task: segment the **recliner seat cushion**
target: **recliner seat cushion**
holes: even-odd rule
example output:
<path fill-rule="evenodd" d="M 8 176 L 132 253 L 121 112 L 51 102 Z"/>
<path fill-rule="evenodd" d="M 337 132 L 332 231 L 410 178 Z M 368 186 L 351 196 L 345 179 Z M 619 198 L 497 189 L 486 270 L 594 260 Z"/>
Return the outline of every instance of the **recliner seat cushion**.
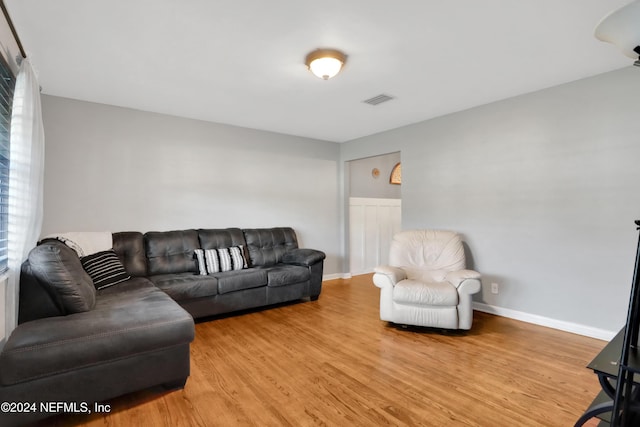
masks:
<path fill-rule="evenodd" d="M 452 306 L 458 305 L 458 293 L 456 288 L 448 282 L 438 282 L 424 283 L 419 281 L 407 279 L 401 281 L 394 286 L 393 291 L 393 301 L 397 303 L 411 305 Z"/>

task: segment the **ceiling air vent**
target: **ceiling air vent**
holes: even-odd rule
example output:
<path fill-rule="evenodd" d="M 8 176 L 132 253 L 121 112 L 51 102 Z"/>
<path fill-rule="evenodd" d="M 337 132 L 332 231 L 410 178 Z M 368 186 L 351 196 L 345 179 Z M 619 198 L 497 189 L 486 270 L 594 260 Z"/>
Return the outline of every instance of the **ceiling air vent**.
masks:
<path fill-rule="evenodd" d="M 382 94 L 378 95 L 363 101 L 365 103 L 372 105 L 378 105 L 384 102 L 394 99 L 394 97 L 385 94 Z"/>

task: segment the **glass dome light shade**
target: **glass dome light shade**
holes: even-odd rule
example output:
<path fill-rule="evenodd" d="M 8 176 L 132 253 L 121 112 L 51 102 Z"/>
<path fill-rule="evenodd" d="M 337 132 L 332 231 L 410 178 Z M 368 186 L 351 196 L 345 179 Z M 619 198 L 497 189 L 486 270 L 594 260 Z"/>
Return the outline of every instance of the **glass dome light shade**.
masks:
<path fill-rule="evenodd" d="M 640 45 L 640 1 L 635 1 L 610 13 L 602 19 L 595 29 L 595 37 L 602 41 L 611 43 L 618 47 L 625 55 L 631 58 L 637 59 L 639 54 L 633 50 Z"/>
<path fill-rule="evenodd" d="M 308 54 L 305 63 L 311 72 L 318 77 L 327 80 L 338 74 L 346 61 L 346 56 L 342 53 L 336 50 L 326 49 L 319 49 Z"/>

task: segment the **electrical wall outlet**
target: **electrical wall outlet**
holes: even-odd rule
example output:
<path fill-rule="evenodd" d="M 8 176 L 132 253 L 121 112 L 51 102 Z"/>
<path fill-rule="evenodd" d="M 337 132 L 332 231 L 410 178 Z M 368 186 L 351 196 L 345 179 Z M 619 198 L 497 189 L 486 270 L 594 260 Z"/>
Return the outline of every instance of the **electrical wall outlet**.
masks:
<path fill-rule="evenodd" d="M 492 294 L 498 294 L 499 292 L 499 287 L 498 283 L 494 282 L 492 282 L 491 285 L 491 290 Z"/>

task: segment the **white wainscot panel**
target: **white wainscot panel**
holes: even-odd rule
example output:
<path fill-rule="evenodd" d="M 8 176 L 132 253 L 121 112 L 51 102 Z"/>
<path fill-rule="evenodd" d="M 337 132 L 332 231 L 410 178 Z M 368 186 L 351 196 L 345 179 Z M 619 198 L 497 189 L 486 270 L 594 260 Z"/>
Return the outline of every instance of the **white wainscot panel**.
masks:
<path fill-rule="evenodd" d="M 361 198 L 350 198 L 349 220 L 350 240 L 350 273 L 353 275 L 369 273 L 377 266 L 388 262 L 389 247 L 394 234 L 401 230 L 401 199 Z"/>

